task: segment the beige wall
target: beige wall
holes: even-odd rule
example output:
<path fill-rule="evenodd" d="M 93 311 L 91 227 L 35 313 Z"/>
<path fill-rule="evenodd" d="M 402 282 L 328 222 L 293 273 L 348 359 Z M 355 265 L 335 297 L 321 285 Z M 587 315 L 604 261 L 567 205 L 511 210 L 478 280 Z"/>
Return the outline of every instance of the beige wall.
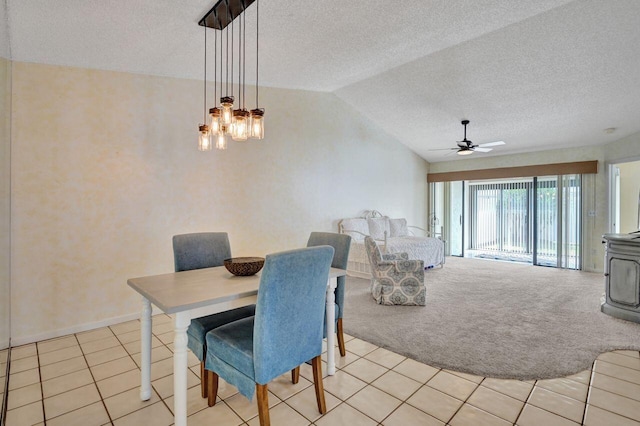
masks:
<path fill-rule="evenodd" d="M 12 340 L 17 344 L 84 329 L 136 315 L 140 299 L 125 284 L 127 278 L 171 271 L 173 266 L 170 238 L 173 234 L 209 230 L 228 230 L 234 255 L 257 255 L 304 245 L 310 230 L 336 230 L 339 218 L 355 215 L 365 209 L 376 209 L 392 216 L 406 216 L 411 224 L 426 227 L 426 174 L 429 168 L 434 172 L 599 159 L 600 173 L 586 178 L 585 211 L 596 210 L 596 217 L 585 216 L 585 268 L 601 271 L 603 254 L 599 236 L 606 231 L 608 205 L 604 162 L 640 155 L 640 133 L 603 147 L 553 151 L 442 163 L 428 164 L 331 94 L 290 90 L 266 89 L 260 94 L 267 109 L 267 137 L 263 142 L 232 143 L 227 151 L 203 153 L 196 151 L 196 127 L 202 116 L 201 82 L 119 73 L 13 62 L 11 159 L 12 163 Z"/>
<path fill-rule="evenodd" d="M 10 234 L 10 139 L 11 77 L 11 61 L 0 57 L 0 350 L 9 346 L 10 328 Z"/>
<path fill-rule="evenodd" d="M 636 133 L 619 140 L 606 146 L 604 150 L 604 156 L 608 169 L 610 164 L 614 164 L 618 166 L 624 166 L 624 164 L 633 161 L 640 161 L 640 133 Z M 637 188 L 634 194 L 621 193 L 623 199 L 630 203 L 637 203 Z M 637 224 L 636 227 L 621 226 L 621 232 L 629 232 L 637 230 Z M 626 186 L 631 185 L 638 185 L 637 179 L 633 184 L 631 180 Z M 637 211 L 637 206 L 631 208 L 632 212 L 628 214 L 634 215 L 633 211 Z M 607 177 L 609 172 L 607 169 Z M 626 208 L 621 206 L 624 210 Z"/>
<path fill-rule="evenodd" d="M 126 278 L 173 271 L 171 235 L 199 231 L 228 231 L 234 255 L 255 255 L 304 246 L 311 230 L 336 230 L 339 218 L 355 216 L 364 209 L 376 209 L 393 216 L 406 216 L 411 223 L 426 227 L 426 162 L 377 128 L 332 94 L 289 90 L 264 89 L 260 95 L 266 109 L 266 137 L 263 141 L 231 142 L 228 151 L 200 152 L 196 150 L 198 121 L 202 119 L 202 82 L 120 73 L 13 62 L 12 209 L 12 338 L 15 344 L 86 328 L 138 314 L 140 299 L 126 284 Z"/>
<path fill-rule="evenodd" d="M 606 145 L 604 151 L 604 159 L 608 162 L 612 162 L 629 161 L 629 159 L 640 160 L 640 132 L 626 137 Z"/>
<path fill-rule="evenodd" d="M 616 164 L 620 170 L 620 233 L 627 233 L 639 230 L 638 217 L 638 200 L 640 189 L 640 161 Z"/>

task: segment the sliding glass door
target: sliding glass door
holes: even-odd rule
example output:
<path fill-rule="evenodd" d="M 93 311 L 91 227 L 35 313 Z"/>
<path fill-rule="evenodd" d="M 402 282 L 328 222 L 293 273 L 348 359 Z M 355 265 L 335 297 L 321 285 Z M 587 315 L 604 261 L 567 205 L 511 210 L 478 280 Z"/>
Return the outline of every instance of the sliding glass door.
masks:
<path fill-rule="evenodd" d="M 563 175 L 535 179 L 536 195 L 534 210 L 536 219 L 534 224 L 536 237 L 534 250 L 533 263 L 537 265 L 550 266 L 572 269 L 580 269 L 581 265 L 581 175 Z"/>
<path fill-rule="evenodd" d="M 540 265 L 572 269 L 582 269 L 582 229 L 583 225 L 582 190 L 583 173 L 592 174 L 597 172 L 597 161 L 588 162 L 566 163 L 541 167 L 529 167 L 528 173 L 532 170 L 538 171 L 545 176 L 531 177 L 505 177 L 517 175 L 524 170 L 488 169 L 479 171 L 440 173 L 429 175 L 431 197 L 430 202 L 431 225 L 436 228 L 441 222 L 448 255 L 490 258 L 502 260 L 521 261 Z M 490 180 L 451 181 L 447 179 L 476 179 L 477 176 L 495 176 Z M 595 215 L 594 208 L 588 211 L 589 216 Z M 546 176 L 551 171 L 562 174 Z M 586 182 L 591 185 L 593 178 Z"/>
<path fill-rule="evenodd" d="M 563 175 L 546 177 L 485 181 L 476 181 L 467 183 L 469 197 L 461 197 L 469 202 L 468 217 L 462 223 L 469 223 L 463 233 L 468 244 L 466 255 L 477 257 L 532 263 L 536 265 L 549 266 L 572 269 L 580 269 L 581 243 L 581 175 Z M 452 223 L 459 209 L 452 201 L 450 210 Z"/>
<path fill-rule="evenodd" d="M 507 260 L 517 260 L 531 262 L 531 234 L 530 215 L 533 181 L 529 180 L 513 180 L 506 182 L 496 182 L 486 183 L 476 182 L 469 185 L 471 209 L 470 226 L 471 249 L 477 251 L 480 257 L 492 257 Z"/>
<path fill-rule="evenodd" d="M 464 182 L 460 181 L 454 182 L 438 182 L 430 184 L 430 197 L 429 201 L 430 207 L 430 228 L 437 236 L 441 236 L 445 242 L 445 255 L 462 257 L 464 254 L 464 244 L 465 228 L 464 224 L 465 214 L 465 191 Z"/>
<path fill-rule="evenodd" d="M 464 182 L 460 181 L 455 182 L 449 182 L 449 195 L 450 205 L 448 221 L 449 235 L 449 254 L 452 256 L 464 256 L 464 211 L 465 207 L 464 200 Z"/>

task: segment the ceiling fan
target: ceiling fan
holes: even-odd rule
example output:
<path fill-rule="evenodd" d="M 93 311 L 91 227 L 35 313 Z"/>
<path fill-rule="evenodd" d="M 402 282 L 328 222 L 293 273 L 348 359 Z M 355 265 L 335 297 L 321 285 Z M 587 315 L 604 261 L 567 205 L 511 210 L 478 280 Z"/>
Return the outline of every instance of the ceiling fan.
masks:
<path fill-rule="evenodd" d="M 462 120 L 461 123 L 464 127 L 464 137 L 462 141 L 457 141 L 457 148 L 447 148 L 446 150 L 456 150 L 458 155 L 469 155 L 475 152 L 480 152 L 485 153 L 490 151 L 494 148 L 489 148 L 495 146 L 503 145 L 506 143 L 503 141 L 498 141 L 475 145 L 473 142 L 467 139 L 466 130 L 469 120 Z"/>

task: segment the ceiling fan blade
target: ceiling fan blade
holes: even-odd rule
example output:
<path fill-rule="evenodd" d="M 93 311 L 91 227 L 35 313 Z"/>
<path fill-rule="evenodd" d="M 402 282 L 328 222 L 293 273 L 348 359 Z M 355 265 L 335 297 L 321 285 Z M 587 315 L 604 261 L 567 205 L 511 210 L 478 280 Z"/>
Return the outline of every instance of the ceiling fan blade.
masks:
<path fill-rule="evenodd" d="M 503 145 L 506 143 L 503 141 L 498 141 L 486 143 L 475 145 L 472 141 L 467 139 L 467 125 L 469 124 L 469 120 L 461 120 L 461 123 L 464 127 L 464 137 L 462 141 L 458 141 L 456 142 L 459 149 L 457 149 L 457 153 L 461 155 L 467 155 L 471 154 L 475 151 L 479 152 L 484 153 L 492 151 L 492 148 L 488 148 L 495 146 Z"/>
<path fill-rule="evenodd" d="M 494 146 L 505 145 L 505 142 L 503 141 L 494 141 L 496 142 L 492 142 L 480 144 L 477 146 L 482 147 L 489 147 Z"/>
<path fill-rule="evenodd" d="M 443 151 L 447 150 L 445 151 L 453 150 L 457 150 L 460 148 L 443 148 L 441 149 L 430 149 L 427 151 Z"/>

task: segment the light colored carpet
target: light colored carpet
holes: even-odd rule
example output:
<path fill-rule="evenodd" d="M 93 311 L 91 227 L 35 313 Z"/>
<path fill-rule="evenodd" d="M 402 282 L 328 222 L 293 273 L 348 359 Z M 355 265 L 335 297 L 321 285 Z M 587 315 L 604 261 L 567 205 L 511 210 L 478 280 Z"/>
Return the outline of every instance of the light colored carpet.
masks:
<path fill-rule="evenodd" d="M 427 305 L 422 307 L 376 305 L 369 292 L 369 280 L 349 277 L 347 282 L 344 321 L 344 329 L 346 333 L 433 366 L 484 376 L 500 378 L 539 379 L 565 376 L 590 368 L 598 354 L 615 349 L 640 350 L 640 324 L 619 320 L 600 312 L 600 301 L 604 291 L 604 277 L 599 274 L 477 259 L 448 258 L 445 267 L 426 271 Z"/>

